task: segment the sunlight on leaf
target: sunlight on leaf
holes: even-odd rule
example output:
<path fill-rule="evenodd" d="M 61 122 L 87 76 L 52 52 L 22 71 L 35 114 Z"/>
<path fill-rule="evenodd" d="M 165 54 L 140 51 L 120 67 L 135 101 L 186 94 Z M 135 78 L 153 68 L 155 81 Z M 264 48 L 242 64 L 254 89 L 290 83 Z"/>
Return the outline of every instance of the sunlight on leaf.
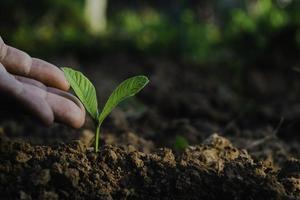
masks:
<path fill-rule="evenodd" d="M 93 118 L 93 119 L 97 120 L 98 114 L 98 106 L 97 101 L 96 92 L 95 88 L 88 78 L 84 76 L 81 72 L 74 70 L 70 68 L 64 67 L 62 69 L 66 77 L 72 88 L 78 97 L 84 105 L 84 106 Z"/>

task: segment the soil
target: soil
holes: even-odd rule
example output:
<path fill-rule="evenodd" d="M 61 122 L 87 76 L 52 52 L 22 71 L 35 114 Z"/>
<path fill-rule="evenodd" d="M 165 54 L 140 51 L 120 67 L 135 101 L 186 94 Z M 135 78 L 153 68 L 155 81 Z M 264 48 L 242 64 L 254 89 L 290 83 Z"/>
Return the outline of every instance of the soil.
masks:
<path fill-rule="evenodd" d="M 81 130 L 75 130 L 60 124 L 49 127 L 43 127 L 36 120 L 17 109 L 14 113 L 9 105 L 0 109 L 0 199 L 300 199 L 300 138 L 298 134 L 298 121 L 300 117 L 300 77 L 290 69 L 268 67 L 236 69 L 223 69 L 219 66 L 194 66 L 163 59 L 138 59 L 120 55 L 112 57 L 108 57 L 94 63 L 83 63 L 73 60 L 56 61 L 63 66 L 64 62 L 85 65 L 83 70 L 94 82 L 102 102 L 116 84 L 126 77 L 135 74 L 147 74 L 151 81 L 150 85 L 135 98 L 127 101 L 114 111 L 105 122 L 101 136 L 101 150 L 96 154 L 90 146 L 94 128 L 91 120 L 88 116 L 86 124 Z M 176 147 L 178 136 L 185 139 L 188 145 L 181 148 Z"/>
<path fill-rule="evenodd" d="M 75 142 L 68 145 L 63 144 L 51 147 L 47 146 L 32 146 L 26 143 L 13 142 L 9 140 L 1 139 L 0 190 L 4 199 L 295 199 L 300 197 L 300 162 L 296 160 L 290 160 L 277 172 L 270 162 L 254 162 L 251 156 L 246 151 L 236 148 L 226 139 L 215 134 L 206 140 L 203 144 L 187 148 L 181 155 L 174 154 L 171 149 L 165 148 L 159 149 L 154 153 L 142 153 L 132 146 L 125 148 L 114 145 L 102 145 L 99 155 L 87 149 L 81 142 Z"/>

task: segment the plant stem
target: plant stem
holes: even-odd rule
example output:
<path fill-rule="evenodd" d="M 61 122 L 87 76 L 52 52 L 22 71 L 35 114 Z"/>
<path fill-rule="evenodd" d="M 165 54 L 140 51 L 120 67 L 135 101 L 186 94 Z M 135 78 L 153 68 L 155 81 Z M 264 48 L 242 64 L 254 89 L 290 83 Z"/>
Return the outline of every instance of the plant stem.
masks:
<path fill-rule="evenodd" d="M 99 141 L 100 129 L 100 125 L 102 124 L 98 124 L 96 129 L 95 142 L 95 152 L 98 152 L 99 150 Z"/>

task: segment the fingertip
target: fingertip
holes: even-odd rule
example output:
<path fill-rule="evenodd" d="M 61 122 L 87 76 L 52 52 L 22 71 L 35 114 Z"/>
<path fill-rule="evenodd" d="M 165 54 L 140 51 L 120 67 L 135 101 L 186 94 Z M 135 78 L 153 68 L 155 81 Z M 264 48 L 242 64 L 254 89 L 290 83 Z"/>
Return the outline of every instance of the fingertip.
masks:
<path fill-rule="evenodd" d="M 30 74 L 29 72 L 29 77 L 36 79 L 44 83 L 45 85 L 56 88 L 66 91 L 69 90 L 70 86 L 62 70 L 60 69 L 54 65 L 43 60 L 37 58 L 33 58 L 32 60 L 32 64 Z"/>
<path fill-rule="evenodd" d="M 73 128 L 78 129 L 82 127 L 84 125 L 85 121 L 85 117 L 80 117 L 82 118 L 75 119 L 71 121 L 70 126 Z"/>
<path fill-rule="evenodd" d="M 85 121 L 85 109 L 83 109 L 76 104 L 76 103 L 71 100 L 56 94 L 49 92 L 46 98 L 46 99 L 50 106 L 54 114 L 55 120 L 66 124 L 74 128 L 78 128 L 82 127 Z"/>
<path fill-rule="evenodd" d="M 64 89 L 62 90 L 67 91 L 71 88 L 69 87 L 71 87 L 68 81 L 65 79 Z"/>
<path fill-rule="evenodd" d="M 86 116 L 85 110 L 80 108 L 76 106 L 76 109 L 74 109 L 72 115 L 69 115 L 70 120 L 69 121 L 69 125 L 74 128 L 77 129 L 81 128 L 84 125 L 85 121 L 85 114 Z"/>
<path fill-rule="evenodd" d="M 56 68 L 60 71 L 61 77 L 61 88 L 57 88 L 62 90 L 64 91 L 68 91 L 70 89 L 70 85 L 69 82 L 68 82 L 66 77 L 64 73 L 61 68 Z"/>
<path fill-rule="evenodd" d="M 85 109 L 83 109 L 79 107 L 73 102 L 72 109 L 71 107 L 69 111 L 64 117 L 66 118 L 64 119 L 67 124 L 73 128 L 78 129 L 82 127 L 84 125 L 85 121 L 85 117 L 86 113 L 85 114 Z"/>

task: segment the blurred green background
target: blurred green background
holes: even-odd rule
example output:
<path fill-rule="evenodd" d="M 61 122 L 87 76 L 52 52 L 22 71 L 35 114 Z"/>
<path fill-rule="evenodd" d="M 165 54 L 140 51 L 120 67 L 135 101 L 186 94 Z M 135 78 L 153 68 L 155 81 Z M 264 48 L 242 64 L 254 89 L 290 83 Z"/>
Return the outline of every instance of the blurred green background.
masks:
<path fill-rule="evenodd" d="M 129 76 L 140 74 L 149 76 L 151 83 L 134 99 L 121 106 L 127 116 L 119 120 L 147 138 L 162 146 L 172 144 L 177 151 L 184 148 L 189 144 L 197 144 L 213 132 L 220 132 L 232 136 L 269 134 L 267 124 L 274 128 L 284 118 L 284 123 L 279 134 L 283 138 L 298 138 L 300 126 L 300 79 L 294 68 L 300 69 L 300 0 L 174 0 L 170 1 L 162 0 L 0 0 L 0 34 L 6 43 L 23 50 L 31 55 L 51 62 L 58 66 L 69 66 L 78 69 L 88 76 L 96 86 L 102 104 L 116 85 Z M 121 127 L 121 125 L 110 125 L 106 127 Z"/>
<path fill-rule="evenodd" d="M 95 59 L 100 55 L 119 53 L 127 53 L 139 56 L 151 56 L 166 57 L 190 63 L 203 64 L 219 64 L 236 68 L 243 66 L 259 65 L 264 66 L 281 67 L 286 66 L 297 67 L 300 47 L 300 0 L 250 0 L 246 1 L 234 0 L 212 0 L 208 1 L 182 0 L 165 1 L 161 0 L 141 0 L 137 1 L 131 0 L 40 0 L 0 0 L 0 6 L 1 24 L 0 33 L 4 40 L 9 44 L 25 50 L 33 55 L 46 57 L 51 56 L 75 55 L 83 59 Z M 103 12 L 101 16 L 97 16 L 97 8 Z M 102 27 L 95 31 L 97 23 Z M 90 6 L 94 11 L 89 10 Z"/>

